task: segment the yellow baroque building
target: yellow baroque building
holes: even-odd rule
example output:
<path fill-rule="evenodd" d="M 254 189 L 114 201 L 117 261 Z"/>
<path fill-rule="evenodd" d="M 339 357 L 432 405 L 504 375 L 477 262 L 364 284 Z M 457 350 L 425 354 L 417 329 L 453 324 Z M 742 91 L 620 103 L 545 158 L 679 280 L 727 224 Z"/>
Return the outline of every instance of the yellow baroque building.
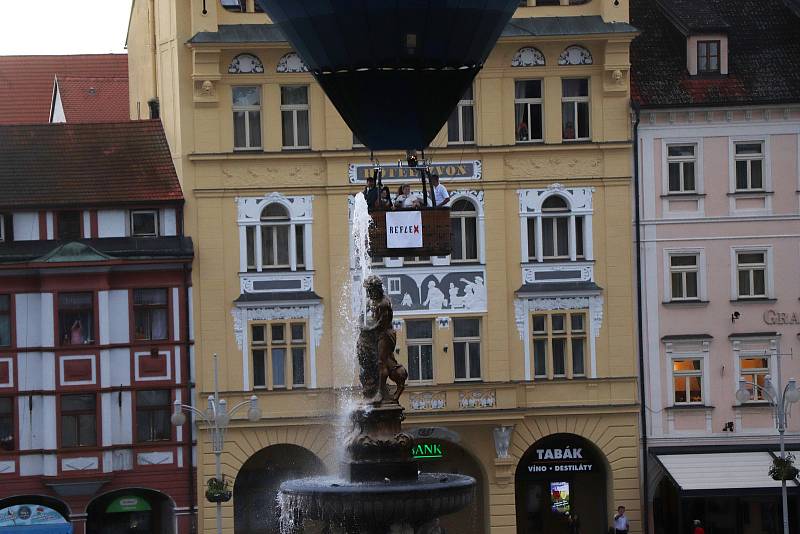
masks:
<path fill-rule="evenodd" d="M 394 303 L 400 361 L 410 370 L 410 385 L 402 399 L 422 470 L 465 472 L 479 479 L 473 507 L 441 522 L 448 533 L 568 533 L 568 516 L 577 516 L 584 534 L 605 532 L 618 505 L 626 506 L 632 532 L 641 532 L 637 393 L 631 237 L 631 136 L 629 116 L 629 46 L 636 33 L 628 23 L 628 0 L 530 0 L 518 10 L 474 84 L 425 156 L 433 161 L 452 196 L 453 253 L 450 257 L 377 259 L 374 265 Z M 363 188 L 371 160 L 293 51 L 251 0 L 134 0 L 128 39 L 132 118 L 143 118 L 159 109 L 185 193 L 185 232 L 194 239 L 193 306 L 197 400 L 213 391 L 212 353 L 220 357 L 220 390 L 231 405 L 257 394 L 264 418 L 253 424 L 238 413 L 226 433 L 222 470 L 233 483 L 233 500 L 222 507 L 224 532 L 240 534 L 276 532 L 274 492 L 284 478 L 337 470 L 338 388 L 352 379 L 350 327 L 341 312 L 351 306 L 343 288 L 358 282 L 352 268 L 349 218 L 353 196 Z M 215 532 L 215 507 L 204 499 L 204 482 L 215 474 L 209 435 L 201 425 L 197 436 L 198 532 Z M 386 169 L 385 182 L 392 192 L 409 179 L 405 169 Z M 401 153 L 375 153 L 383 165 L 399 160 Z"/>

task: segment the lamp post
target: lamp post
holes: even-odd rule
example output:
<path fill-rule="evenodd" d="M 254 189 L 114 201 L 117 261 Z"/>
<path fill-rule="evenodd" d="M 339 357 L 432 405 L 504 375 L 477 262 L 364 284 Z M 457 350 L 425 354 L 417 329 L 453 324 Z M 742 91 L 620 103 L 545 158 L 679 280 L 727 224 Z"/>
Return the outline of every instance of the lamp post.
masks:
<path fill-rule="evenodd" d="M 776 426 L 779 434 L 780 452 L 781 461 L 786 459 L 784 436 L 787 425 L 789 407 L 800 400 L 800 391 L 794 378 L 790 378 L 787 383 L 780 392 L 776 391 L 769 375 L 765 377 L 764 386 L 740 379 L 738 390 L 736 392 L 736 398 L 741 404 L 751 400 L 753 392 L 760 390 L 775 410 Z M 784 534 L 789 534 L 788 502 L 786 480 L 782 477 L 781 484 L 783 527 Z M 778 363 L 777 368 L 779 389 L 781 382 L 781 376 L 780 355 L 778 355 Z"/>
<path fill-rule="evenodd" d="M 261 411 L 258 405 L 258 399 L 254 394 L 246 401 L 241 402 L 229 409 L 226 400 L 219 398 L 218 356 L 215 352 L 213 356 L 214 368 L 214 394 L 208 396 L 208 407 L 204 412 L 192 406 L 183 404 L 178 400 L 174 401 L 174 409 L 171 419 L 172 424 L 177 427 L 186 423 L 187 418 L 183 411 L 187 412 L 205 421 L 207 428 L 211 435 L 212 449 L 215 456 L 215 479 L 222 484 L 223 480 L 221 469 L 221 457 L 224 446 L 224 436 L 234 414 L 244 406 L 249 406 L 247 410 L 247 419 L 254 423 L 261 419 Z M 222 534 L 222 516 L 221 509 L 222 503 L 218 501 L 216 505 L 216 526 L 217 534 Z"/>

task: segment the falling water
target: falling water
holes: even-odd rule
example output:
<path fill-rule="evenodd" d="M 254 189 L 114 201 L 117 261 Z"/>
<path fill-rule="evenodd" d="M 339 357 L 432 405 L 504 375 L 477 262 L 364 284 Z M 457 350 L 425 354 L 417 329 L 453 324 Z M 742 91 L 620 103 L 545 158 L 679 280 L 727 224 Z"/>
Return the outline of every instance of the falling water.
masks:
<path fill-rule="evenodd" d="M 346 441 L 346 436 L 351 430 L 350 414 L 358 405 L 358 392 L 355 387 L 357 370 L 356 345 L 362 325 L 366 322 L 367 296 L 362 284 L 372 273 L 371 259 L 369 255 L 369 227 L 372 222 L 363 193 L 355 195 L 352 213 L 352 262 L 345 267 L 344 283 L 339 294 L 338 312 L 341 329 L 334 333 L 334 382 L 336 393 L 336 460 L 338 465 L 346 460 L 346 451 L 343 445 Z M 303 521 L 293 497 L 279 493 L 277 503 L 280 513 L 280 534 L 294 534 L 303 530 Z M 333 477 L 334 482 L 343 482 Z"/>
<path fill-rule="evenodd" d="M 369 227 L 372 222 L 363 193 L 358 193 L 354 199 L 351 224 L 352 262 L 346 267 L 345 284 L 341 289 L 338 307 L 339 318 L 342 329 L 337 333 L 334 348 L 334 373 L 337 392 L 336 407 L 337 418 L 336 433 L 336 444 L 345 443 L 345 438 L 350 429 L 349 415 L 357 403 L 354 387 L 357 372 L 356 355 L 356 345 L 363 322 L 366 318 L 367 297 L 362 282 L 373 273 L 369 253 Z M 341 463 L 346 459 L 344 447 L 338 446 L 336 450 L 337 462 Z"/>

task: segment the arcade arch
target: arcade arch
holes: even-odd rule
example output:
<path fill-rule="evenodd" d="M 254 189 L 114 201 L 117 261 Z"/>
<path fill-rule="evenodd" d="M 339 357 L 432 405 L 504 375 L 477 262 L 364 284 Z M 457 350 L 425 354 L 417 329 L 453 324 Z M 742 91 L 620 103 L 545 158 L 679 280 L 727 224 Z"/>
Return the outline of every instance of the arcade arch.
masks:
<path fill-rule="evenodd" d="M 314 453 L 300 446 L 289 444 L 277 444 L 265 448 L 257 452 L 246 461 L 237 474 L 233 488 L 234 502 L 234 534 L 267 534 L 280 531 L 278 510 L 276 504 L 277 492 L 281 483 L 287 480 L 325 474 L 325 465 Z"/>

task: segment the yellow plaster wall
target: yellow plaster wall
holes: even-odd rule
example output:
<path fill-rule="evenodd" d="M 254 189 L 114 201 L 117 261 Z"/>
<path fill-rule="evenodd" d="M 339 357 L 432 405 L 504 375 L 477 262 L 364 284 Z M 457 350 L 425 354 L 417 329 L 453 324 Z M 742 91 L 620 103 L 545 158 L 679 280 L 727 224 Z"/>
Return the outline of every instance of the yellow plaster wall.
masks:
<path fill-rule="evenodd" d="M 629 506 L 638 532 L 638 499 L 635 402 L 636 398 L 631 246 L 631 155 L 628 104 L 628 37 L 593 36 L 580 39 L 556 37 L 502 40 L 475 83 L 477 147 L 447 147 L 445 128 L 433 143 L 436 160 L 482 160 L 483 181 L 447 184 L 452 189 L 484 190 L 488 312 L 482 315 L 483 384 L 453 383 L 452 353 L 437 352 L 435 384 L 410 391 L 445 391 L 450 409 L 446 414 L 409 414 L 409 424 L 464 426 L 465 446 L 472 449 L 487 473 L 491 532 L 515 533 L 513 472 L 523 451 L 538 438 L 561 428 L 559 420 L 570 421 L 567 428 L 595 442 L 610 459 L 614 500 Z M 270 443 L 296 443 L 329 461 L 331 428 L 318 420 L 332 414 L 331 386 L 335 385 L 340 332 L 345 328 L 338 314 L 342 289 L 349 276 L 347 197 L 360 189 L 347 183 L 348 164 L 369 162 L 368 150 L 352 150 L 352 133 L 309 74 L 276 74 L 275 67 L 288 45 L 190 47 L 185 44 L 196 31 L 214 31 L 219 24 L 254 23 L 267 18 L 262 15 L 228 13 L 208 0 L 208 15 L 200 16 L 202 0 L 152 0 L 156 21 L 151 29 L 147 20 L 148 0 L 136 0 L 129 39 L 132 113 L 138 103 L 156 95 L 161 103 L 162 117 L 186 198 L 185 232 L 194 239 L 196 259 L 193 269 L 196 367 L 199 399 L 212 389 L 211 353 L 221 355 L 221 389 L 232 404 L 252 394 L 243 382 L 242 354 L 233 337 L 232 301 L 239 296 L 239 239 L 235 203 L 236 196 L 259 196 L 272 192 L 313 195 L 314 287 L 324 303 L 325 331 L 317 352 L 318 391 L 259 392 L 265 419 L 261 424 L 233 428 L 227 436 L 223 471 L 232 477 L 249 456 Z M 524 348 L 514 321 L 514 291 L 521 285 L 520 230 L 518 189 L 547 187 L 556 182 L 572 187 L 593 187 L 595 273 L 605 301 L 603 325 L 596 341 L 598 380 L 524 382 Z M 242 154 L 233 152 L 231 85 L 261 85 L 264 152 Z M 280 84 L 310 85 L 311 151 L 282 152 L 279 113 Z M 561 143 L 561 78 L 591 77 L 591 143 Z M 515 145 L 514 79 L 542 79 L 544 84 L 545 144 Z M 615 7 L 612 0 L 594 0 L 585 5 L 519 9 L 517 16 L 603 15 L 609 20 L 627 20 L 627 0 Z M 512 465 L 496 465 L 490 431 L 507 411 L 517 414 Z M 491 389 L 496 393 L 498 411 L 458 410 L 458 392 L 471 388 Z M 229 75 L 226 68 L 235 55 L 245 52 L 256 54 L 265 63 L 264 75 Z M 546 67 L 510 68 L 511 58 L 521 46 L 536 46 L 546 55 Z M 592 51 L 595 65 L 558 67 L 560 51 L 574 43 Z M 201 432 L 198 473 L 200 482 L 213 474 L 213 457 Z M 202 531 L 213 531 L 214 508 L 205 505 L 200 515 Z M 434 329 L 438 347 L 452 344 L 452 329 Z M 210 98 L 197 91 L 205 80 L 213 81 L 214 93 Z M 225 506 L 226 533 L 232 533 L 232 505 Z M 385 152 L 376 154 L 382 162 L 396 161 L 401 154 Z M 625 74 L 622 87 L 612 81 L 615 68 Z M 511 469 L 511 481 L 494 475 Z M 585 413 L 586 405 L 600 411 Z"/>

